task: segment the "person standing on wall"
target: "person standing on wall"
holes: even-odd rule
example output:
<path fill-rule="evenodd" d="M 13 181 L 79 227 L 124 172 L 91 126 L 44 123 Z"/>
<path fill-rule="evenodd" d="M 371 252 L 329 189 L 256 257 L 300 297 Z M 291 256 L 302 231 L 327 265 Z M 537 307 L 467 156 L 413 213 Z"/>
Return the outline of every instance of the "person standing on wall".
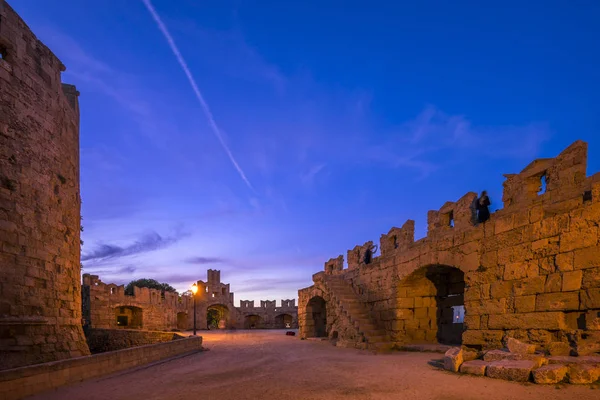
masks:
<path fill-rule="evenodd" d="M 490 218 L 490 214 L 489 207 L 491 203 L 486 191 L 482 191 L 480 198 L 479 197 L 477 207 L 478 215 L 478 219 L 479 223 L 483 223 Z"/>

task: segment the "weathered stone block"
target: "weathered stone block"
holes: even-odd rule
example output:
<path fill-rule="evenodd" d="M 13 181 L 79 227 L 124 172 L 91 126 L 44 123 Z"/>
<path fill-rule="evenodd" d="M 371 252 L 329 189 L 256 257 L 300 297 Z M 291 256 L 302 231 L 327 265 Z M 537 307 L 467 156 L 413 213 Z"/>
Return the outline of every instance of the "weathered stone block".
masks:
<path fill-rule="evenodd" d="M 564 272 L 562 275 L 562 291 L 564 292 L 569 291 L 573 291 L 581 289 L 583 273 L 582 269 L 576 271 Z"/>
<path fill-rule="evenodd" d="M 523 354 L 534 354 L 535 352 L 536 346 L 532 344 L 525 343 L 513 338 L 509 338 L 507 342 L 507 346 L 510 352 L 514 353 Z"/>
<path fill-rule="evenodd" d="M 584 229 L 563 232 L 560 236 L 560 251 L 561 253 L 579 249 L 586 248 L 597 245 L 598 241 L 598 229 L 595 225 Z"/>
<path fill-rule="evenodd" d="M 546 276 L 537 276 L 539 277 L 527 278 L 520 280 L 514 282 L 514 296 L 522 296 L 543 293 L 546 279 Z"/>
<path fill-rule="evenodd" d="M 515 311 L 518 313 L 526 313 L 535 311 L 536 297 L 535 295 L 531 295 L 527 296 L 523 296 L 514 298 L 515 304 Z"/>
<path fill-rule="evenodd" d="M 571 352 L 571 348 L 569 344 L 570 343 L 562 342 L 551 342 L 551 343 L 547 345 L 547 349 L 548 353 L 552 356 L 569 356 Z"/>
<path fill-rule="evenodd" d="M 540 354 L 516 353 L 510 352 L 503 350 L 490 350 L 485 353 L 483 357 L 484 361 L 490 362 L 503 360 L 520 361 L 530 361 L 534 362 L 536 367 L 539 367 L 548 363 L 548 359 Z"/>
<path fill-rule="evenodd" d="M 506 312 L 506 299 L 502 298 L 500 299 L 490 299 L 478 301 L 465 302 L 465 309 L 468 314 L 473 315 L 481 315 L 502 314 Z"/>
<path fill-rule="evenodd" d="M 533 371 L 534 382 L 538 384 L 554 384 L 560 382 L 564 380 L 569 370 L 565 365 L 559 364 L 553 364 L 540 367 Z"/>
<path fill-rule="evenodd" d="M 587 330 L 600 331 L 600 310 L 590 310 L 592 311 L 588 311 L 585 315 L 585 327 Z"/>
<path fill-rule="evenodd" d="M 570 356 L 553 356 L 548 358 L 549 364 L 563 364 L 567 365 L 578 364 L 600 364 L 600 356 L 582 356 L 578 357 Z"/>
<path fill-rule="evenodd" d="M 569 252 L 565 253 L 561 253 L 556 255 L 555 260 L 555 264 L 558 270 L 561 271 L 570 271 L 574 270 L 574 252 Z"/>
<path fill-rule="evenodd" d="M 415 298 L 413 297 L 409 297 L 411 298 L 398 298 L 397 301 L 397 307 L 400 308 L 413 308 L 415 303 Z"/>
<path fill-rule="evenodd" d="M 518 314 L 489 315 L 488 325 L 489 329 L 541 329 L 556 330 L 567 329 L 564 312 L 551 311 L 549 312 L 538 312 Z"/>
<path fill-rule="evenodd" d="M 422 308 L 415 308 L 414 313 L 415 318 L 419 319 L 426 318 L 428 314 L 428 308 L 426 308 L 420 307 Z"/>
<path fill-rule="evenodd" d="M 396 312 L 396 319 L 406 320 L 410 320 L 413 319 L 414 315 L 413 314 L 413 310 L 411 309 L 401 308 L 403 309 L 397 309 Z"/>
<path fill-rule="evenodd" d="M 444 359 L 444 369 L 454 372 L 458 372 L 461 364 L 463 363 L 463 353 L 462 349 L 458 347 L 454 347 L 445 352 Z"/>
<path fill-rule="evenodd" d="M 485 376 L 485 371 L 489 363 L 485 361 L 481 360 L 472 360 L 470 361 L 465 361 L 460 367 L 460 372 L 466 374 L 481 376 Z"/>
<path fill-rule="evenodd" d="M 600 288 L 593 288 L 580 291 L 580 308 L 583 310 L 600 308 Z"/>
<path fill-rule="evenodd" d="M 512 294 L 514 283 L 510 281 L 498 281 L 490 284 L 491 297 L 496 299 L 503 298 L 509 298 Z"/>
<path fill-rule="evenodd" d="M 544 292 L 549 293 L 556 292 L 560 292 L 562 287 L 562 277 L 561 273 L 553 273 L 548 275 L 547 275 L 545 284 L 544 288 Z"/>
<path fill-rule="evenodd" d="M 527 277 L 527 268 L 528 266 L 526 262 L 519 262 L 515 263 L 510 263 L 505 265 L 504 274 L 504 279 L 508 281 L 517 279 L 521 279 Z"/>
<path fill-rule="evenodd" d="M 508 380 L 510 381 L 525 382 L 529 381 L 531 374 L 531 372 L 535 366 L 535 362 L 526 360 L 522 361 L 503 360 L 491 362 L 486 369 L 486 376 L 493 378 Z"/>
<path fill-rule="evenodd" d="M 463 344 L 467 345 L 480 346 L 484 349 L 495 348 L 501 345 L 503 334 L 503 332 L 499 330 L 469 330 L 464 332 L 462 336 Z"/>
<path fill-rule="evenodd" d="M 536 295 L 536 311 L 570 310 L 578 310 L 580 301 L 579 296 L 579 292 L 561 292 L 557 293 L 549 293 Z"/>
<path fill-rule="evenodd" d="M 574 253 L 574 269 L 585 269 L 600 266 L 600 246 L 593 246 L 587 248 L 576 250 Z"/>
<path fill-rule="evenodd" d="M 585 289 L 594 288 L 600 287 L 600 267 L 595 268 L 591 268 L 583 270 L 583 274 L 582 279 L 581 288 Z"/>
<path fill-rule="evenodd" d="M 596 381 L 600 378 L 600 366 L 593 364 L 570 364 L 569 367 L 569 382 L 573 384 L 588 384 L 592 383 Z"/>
<path fill-rule="evenodd" d="M 466 329 L 480 329 L 480 316 L 478 315 L 465 315 L 464 319 L 464 323 L 466 327 Z"/>

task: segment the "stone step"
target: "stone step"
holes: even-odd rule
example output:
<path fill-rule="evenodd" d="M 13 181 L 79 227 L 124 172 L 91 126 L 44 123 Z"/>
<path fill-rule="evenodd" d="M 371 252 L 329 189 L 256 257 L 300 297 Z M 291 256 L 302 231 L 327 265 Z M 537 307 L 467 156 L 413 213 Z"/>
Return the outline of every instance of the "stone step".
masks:
<path fill-rule="evenodd" d="M 533 369 L 537 367 L 535 361 L 525 360 L 509 360 L 505 359 L 503 360 L 490 362 L 486 369 L 486 376 L 493 378 L 501 379 L 520 382 L 528 382 L 530 378 Z"/>
<path fill-rule="evenodd" d="M 445 353 L 454 346 L 439 344 L 406 344 L 408 345 L 403 345 L 399 347 L 400 352 L 401 351 L 426 352 L 439 353 Z"/>
<path fill-rule="evenodd" d="M 548 364 L 548 359 L 542 354 L 524 354 L 514 353 L 502 350 L 490 350 L 485 353 L 482 360 L 489 362 L 500 361 L 504 360 L 511 361 L 532 361 L 535 363 L 536 367 L 540 367 L 544 365 Z"/>
<path fill-rule="evenodd" d="M 578 357 L 572 356 L 552 356 L 548 358 L 548 364 L 563 364 L 567 365 L 572 364 L 600 364 L 600 356 L 576 356 Z"/>

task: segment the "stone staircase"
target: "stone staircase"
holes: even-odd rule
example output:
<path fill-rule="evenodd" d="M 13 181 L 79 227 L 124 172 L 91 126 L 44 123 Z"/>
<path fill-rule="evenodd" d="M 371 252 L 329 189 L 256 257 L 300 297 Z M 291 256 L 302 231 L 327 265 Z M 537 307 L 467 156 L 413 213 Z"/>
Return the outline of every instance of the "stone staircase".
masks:
<path fill-rule="evenodd" d="M 393 344 L 384 330 L 378 327 L 370 316 L 368 309 L 356 294 L 350 285 L 342 278 L 330 275 L 325 278 L 324 283 L 330 295 L 331 300 L 342 315 L 346 317 L 357 331 L 362 342 L 363 346 L 370 350 L 379 351 L 385 351 L 393 349 Z"/>

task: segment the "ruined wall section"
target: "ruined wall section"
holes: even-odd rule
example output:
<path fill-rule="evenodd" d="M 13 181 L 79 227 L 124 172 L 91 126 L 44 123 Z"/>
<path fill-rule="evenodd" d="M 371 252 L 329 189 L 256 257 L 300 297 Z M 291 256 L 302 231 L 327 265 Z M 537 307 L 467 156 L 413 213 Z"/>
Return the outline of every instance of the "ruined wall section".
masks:
<path fill-rule="evenodd" d="M 93 328 L 118 329 L 132 329 L 132 323 L 135 319 L 133 328 L 148 330 L 160 330 L 189 329 L 193 328 L 193 313 L 193 299 L 189 296 L 180 296 L 176 293 L 165 292 L 163 296 L 160 290 L 155 289 L 134 287 L 134 296 L 125 295 L 125 285 L 107 284 L 103 283 L 96 275 L 84 274 L 82 289 L 84 301 L 83 305 L 84 325 Z M 118 325 L 117 315 L 128 316 L 128 325 Z"/>
<path fill-rule="evenodd" d="M 495 212 L 485 224 L 472 226 L 470 205 L 476 194 L 468 193 L 456 202 L 447 202 L 440 210 L 428 212 L 428 236 L 414 243 L 414 223 L 408 221 L 402 229 L 394 228 L 380 239 L 381 255 L 367 264 L 360 262 L 359 252 L 369 244 L 358 246 L 349 252 L 349 268 L 341 271 L 325 267 L 325 274 L 339 274 L 352 284 L 354 290 L 370 308 L 373 318 L 387 331 L 394 341 L 402 343 L 434 340 L 431 333 L 441 315 L 429 315 L 431 293 L 417 283 L 406 285 L 413 279 L 418 282 L 419 270 L 433 266 L 444 266 L 464 273 L 464 300 L 465 310 L 463 343 L 474 347 L 489 348 L 502 346 L 501 342 L 510 337 L 525 339 L 544 348 L 551 348 L 557 343 L 568 343 L 572 351 L 581 354 L 591 351 L 600 351 L 600 336 L 598 314 L 600 309 L 600 249 L 598 240 L 600 219 L 600 173 L 586 178 L 587 144 L 578 140 L 555 158 L 536 160 L 518 174 L 506 175 L 503 198 L 505 207 Z M 309 318 L 302 309 L 315 289 L 324 290 L 316 281 L 314 287 L 299 291 L 300 331 Z M 544 179 L 547 191 L 539 193 Z"/>
<path fill-rule="evenodd" d="M 79 118 L 76 88 L 61 83 L 61 72 L 66 68 L 51 51 L 37 39 L 25 23 L 4 0 L 0 0 L 0 126 L 0 264 L 2 268 L 2 279 L 0 283 L 0 369 L 11 368 L 90 354 L 81 326 L 80 253 Z"/>

